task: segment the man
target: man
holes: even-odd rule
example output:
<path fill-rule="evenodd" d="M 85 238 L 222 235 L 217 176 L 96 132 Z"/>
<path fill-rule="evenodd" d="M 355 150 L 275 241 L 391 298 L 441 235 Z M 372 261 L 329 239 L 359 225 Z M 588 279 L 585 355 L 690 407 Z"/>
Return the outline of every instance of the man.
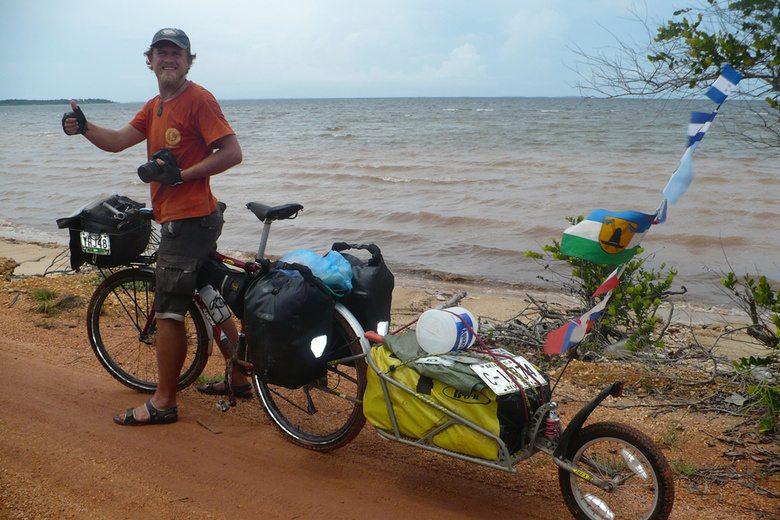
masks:
<path fill-rule="evenodd" d="M 179 29 L 165 28 L 156 33 L 146 54 L 147 66 L 156 74 L 160 94 L 147 102 L 130 123 L 119 130 L 113 130 L 88 122 L 75 102 L 71 101 L 73 111 L 63 116 L 63 129 L 67 135 L 83 134 L 92 144 L 105 151 L 119 152 L 146 140 L 148 157 L 157 162 L 157 168 L 139 168 L 139 177 L 150 185 L 152 205 L 157 222 L 162 225 L 157 261 L 155 306 L 157 321 L 158 387 L 153 397 L 144 404 L 114 417 L 115 422 L 122 425 L 166 424 L 178 421 L 176 397 L 179 376 L 186 356 L 187 342 L 184 325 L 184 316 L 196 289 L 197 269 L 215 247 L 223 225 L 222 211 L 210 188 L 209 178 L 241 163 L 242 152 L 235 134 L 225 119 L 216 100 L 207 90 L 186 78 L 194 59 L 187 35 Z M 233 382 L 233 390 L 250 389 L 246 378 L 238 373 Z M 234 322 L 229 320 L 224 324 L 229 338 L 235 345 L 238 335 Z M 212 393 L 226 393 L 225 382 L 221 388 L 211 384 Z"/>

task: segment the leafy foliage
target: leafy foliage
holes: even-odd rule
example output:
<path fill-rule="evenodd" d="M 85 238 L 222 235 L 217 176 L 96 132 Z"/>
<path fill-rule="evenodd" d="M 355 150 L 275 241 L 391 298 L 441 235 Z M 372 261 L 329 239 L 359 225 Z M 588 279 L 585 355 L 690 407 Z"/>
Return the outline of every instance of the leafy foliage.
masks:
<path fill-rule="evenodd" d="M 747 329 L 747 333 L 771 349 L 771 355 L 757 358 L 752 356 L 733 363 L 737 372 L 759 380 L 759 384 L 748 386 L 748 391 L 757 399 L 757 404 L 763 407 L 764 414 L 759 423 L 759 431 L 767 433 L 777 431 L 780 414 L 780 390 L 770 378 L 754 377 L 755 368 L 768 368 L 780 362 L 780 337 L 778 337 L 780 326 L 780 291 L 775 291 L 764 276 L 753 277 L 748 275 L 738 277 L 732 272 L 728 272 L 721 280 L 723 285 L 730 293 L 733 299 L 747 313 L 751 320 L 751 324 Z"/>
<path fill-rule="evenodd" d="M 750 317 L 752 326 L 748 328 L 748 334 L 773 349 L 780 349 L 780 338 L 777 331 L 780 327 L 780 291 L 774 291 L 765 276 L 753 277 L 747 274 L 739 278 L 732 272 L 728 272 L 721 280 L 722 284 L 729 292 L 732 298 L 746 313 Z"/>

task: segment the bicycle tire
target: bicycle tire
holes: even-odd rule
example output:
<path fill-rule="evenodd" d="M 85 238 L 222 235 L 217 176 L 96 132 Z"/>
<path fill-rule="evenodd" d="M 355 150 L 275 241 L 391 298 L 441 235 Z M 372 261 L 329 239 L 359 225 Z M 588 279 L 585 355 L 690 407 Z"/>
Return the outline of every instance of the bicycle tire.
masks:
<path fill-rule="evenodd" d="M 91 346 L 100 363 L 114 378 L 124 385 L 142 393 L 154 393 L 157 387 L 158 371 L 156 348 L 156 323 L 152 322 L 148 334 L 142 334 L 153 306 L 155 287 L 155 275 L 153 270 L 130 268 L 115 273 L 105 279 L 93 293 L 87 311 L 87 330 Z M 208 361 L 210 340 L 204 320 L 193 301 L 185 317 L 185 325 L 187 333 L 187 353 L 178 385 L 180 391 L 195 382 L 204 369 Z"/>
<path fill-rule="evenodd" d="M 357 332 L 339 312 L 334 310 L 334 332 L 330 349 L 329 364 L 327 375 L 321 379 L 294 390 L 266 383 L 255 374 L 252 379 L 255 392 L 268 415 L 279 430 L 294 444 L 320 452 L 332 451 L 347 444 L 357 436 L 365 423 L 362 402 L 367 380 L 366 375 L 367 367 L 364 356 L 344 363 L 339 360 L 346 357 L 363 354 L 360 342 L 362 331 Z"/>
<path fill-rule="evenodd" d="M 605 491 L 559 467 L 559 483 L 565 503 L 575 518 L 582 520 L 603 520 L 609 518 L 621 518 L 637 520 L 667 520 L 672 510 L 674 499 L 674 480 L 672 471 L 665 457 L 652 440 L 639 430 L 623 424 L 611 422 L 601 422 L 586 427 L 573 437 L 567 449 L 567 458 L 571 463 L 600 478 L 615 481 L 618 485 L 611 491 Z"/>

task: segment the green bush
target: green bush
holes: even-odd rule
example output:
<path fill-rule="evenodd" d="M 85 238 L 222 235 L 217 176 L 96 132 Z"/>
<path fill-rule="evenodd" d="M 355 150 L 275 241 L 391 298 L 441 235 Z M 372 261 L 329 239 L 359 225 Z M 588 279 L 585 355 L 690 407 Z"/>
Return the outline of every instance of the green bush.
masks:
<path fill-rule="evenodd" d="M 585 340 L 597 346 L 603 346 L 625 339 L 627 347 L 632 350 L 638 350 L 651 345 L 658 347 L 664 345 L 660 334 L 654 338 L 654 333 L 660 321 L 657 312 L 663 301 L 667 298 L 677 272 L 673 269 L 666 270 L 666 265 L 662 263 L 658 270 L 646 267 L 647 258 L 641 256 L 642 248 L 633 259 L 626 263 L 618 285 L 612 292 L 612 297 L 600 320 L 595 323 Z M 554 260 L 565 261 L 571 267 L 571 276 L 556 274 L 557 283 L 567 292 L 580 298 L 581 314 L 593 307 L 596 302 L 590 298 L 617 266 L 598 264 L 561 253 L 559 241 L 553 238 L 551 244 L 543 246 L 543 251 Z M 525 256 L 542 260 L 546 259 L 545 254 L 526 250 Z M 572 225 L 584 219 L 580 216 L 566 218 Z"/>
<path fill-rule="evenodd" d="M 50 315 L 54 314 L 58 311 L 56 304 L 57 295 L 51 290 L 47 288 L 38 288 L 32 290 L 32 299 L 35 303 L 35 309 L 39 312 Z"/>
<path fill-rule="evenodd" d="M 778 332 L 780 325 L 780 291 L 774 291 L 765 276 L 755 276 L 745 275 L 738 278 L 732 271 L 720 279 L 724 287 L 729 291 L 732 298 L 749 316 L 751 323 L 746 329 L 747 334 L 759 341 L 771 350 L 768 356 L 757 358 L 753 356 L 734 362 L 734 366 L 738 373 L 751 377 L 752 370 L 757 367 L 764 367 L 768 369 L 777 364 L 780 359 L 780 339 Z M 748 392 L 756 398 L 755 406 L 761 406 L 764 415 L 759 422 L 759 432 L 770 433 L 778 431 L 778 420 L 780 416 L 780 388 L 770 379 L 748 387 Z"/>

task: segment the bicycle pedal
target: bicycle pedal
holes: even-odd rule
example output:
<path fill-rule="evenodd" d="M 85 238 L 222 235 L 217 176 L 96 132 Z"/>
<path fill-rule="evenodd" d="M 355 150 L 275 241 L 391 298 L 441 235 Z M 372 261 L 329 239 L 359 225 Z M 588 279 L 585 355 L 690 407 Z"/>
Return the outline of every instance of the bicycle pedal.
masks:
<path fill-rule="evenodd" d="M 230 408 L 230 407 L 235 405 L 227 401 L 223 400 L 219 400 L 216 404 L 216 408 L 221 412 L 227 412 Z"/>
<path fill-rule="evenodd" d="M 243 361 L 238 361 L 235 366 L 239 372 L 245 376 L 250 377 L 253 375 L 254 368 L 253 364 Z"/>

